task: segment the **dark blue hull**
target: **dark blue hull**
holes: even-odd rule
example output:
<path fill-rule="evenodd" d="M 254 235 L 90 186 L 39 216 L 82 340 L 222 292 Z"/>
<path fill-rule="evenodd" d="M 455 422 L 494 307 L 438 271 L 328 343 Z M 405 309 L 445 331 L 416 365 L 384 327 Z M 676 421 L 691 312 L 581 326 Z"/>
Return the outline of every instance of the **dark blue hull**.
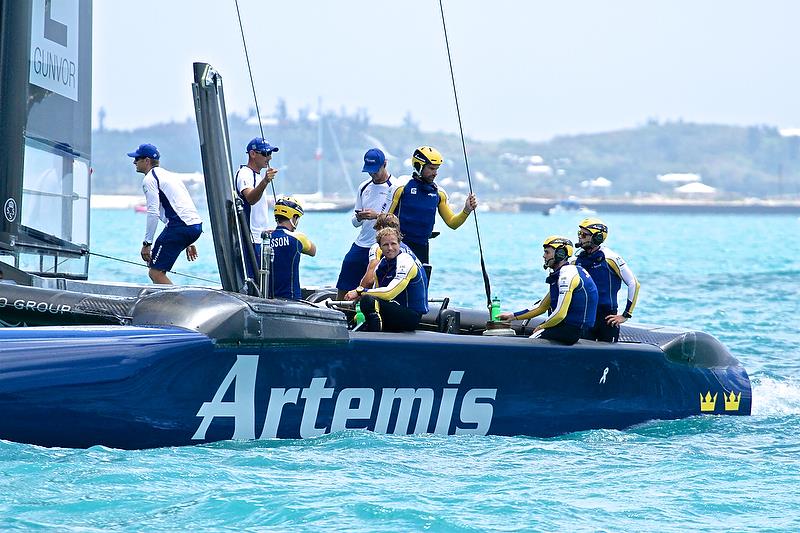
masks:
<path fill-rule="evenodd" d="M 113 326 L 111 327 L 0 328 L 0 439 L 48 446 L 85 447 L 98 444 L 127 449 L 187 445 L 234 438 L 306 438 L 344 429 L 360 429 L 399 434 L 415 433 L 521 435 L 543 437 L 596 428 L 623 428 L 652 419 L 673 419 L 702 414 L 750 414 L 752 388 L 742 365 L 704 366 L 674 360 L 656 345 L 582 342 L 572 347 L 521 337 L 502 338 L 419 332 L 408 334 L 352 334 L 349 340 L 225 343 L 183 328 Z"/>

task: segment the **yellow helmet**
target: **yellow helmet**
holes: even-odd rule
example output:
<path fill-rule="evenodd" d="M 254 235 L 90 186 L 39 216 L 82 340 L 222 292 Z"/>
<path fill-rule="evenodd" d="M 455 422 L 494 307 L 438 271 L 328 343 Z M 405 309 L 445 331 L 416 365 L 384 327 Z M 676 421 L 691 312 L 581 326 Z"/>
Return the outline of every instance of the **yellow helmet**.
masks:
<path fill-rule="evenodd" d="M 301 217 L 305 213 L 300 203 L 294 198 L 290 196 L 283 196 L 277 200 L 274 209 L 274 216 L 283 216 L 291 220 L 295 216 Z"/>
<path fill-rule="evenodd" d="M 426 164 L 439 165 L 443 164 L 443 157 L 439 151 L 429 146 L 421 146 L 415 150 L 412 157 L 412 165 L 416 173 L 421 175 L 422 169 Z"/>
<path fill-rule="evenodd" d="M 557 263 L 558 262 L 566 260 L 573 255 L 573 244 L 571 240 L 565 237 L 554 235 L 546 238 L 543 242 L 543 248 L 551 247 L 555 249 L 554 258 Z"/>
<path fill-rule="evenodd" d="M 583 220 L 579 224 L 579 228 L 586 230 L 592 234 L 591 242 L 596 246 L 598 246 L 606 240 L 608 236 L 608 227 L 598 218 L 589 217 Z"/>

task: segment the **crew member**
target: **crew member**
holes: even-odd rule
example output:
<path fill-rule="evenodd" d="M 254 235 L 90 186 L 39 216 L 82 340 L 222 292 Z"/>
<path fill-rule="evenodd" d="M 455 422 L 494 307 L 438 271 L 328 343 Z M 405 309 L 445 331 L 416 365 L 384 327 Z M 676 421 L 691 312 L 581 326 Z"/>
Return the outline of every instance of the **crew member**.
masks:
<path fill-rule="evenodd" d="M 136 150 L 127 154 L 133 161 L 137 173 L 144 174 L 142 185 L 146 199 L 147 213 L 146 231 L 140 254 L 149 267 L 149 276 L 152 282 L 158 284 L 172 284 L 166 273 L 171 270 L 181 252 L 185 250 L 188 261 L 194 261 L 198 255 L 194 244 L 202 232 L 202 221 L 183 181 L 178 175 L 160 168 L 160 153 L 154 145 L 145 143 L 140 145 Z M 154 242 L 154 236 L 160 219 L 166 226 Z"/>
<path fill-rule="evenodd" d="M 243 201 L 243 205 L 250 231 L 256 259 L 260 269 L 262 233 L 270 228 L 268 197 L 264 193 L 269 183 L 274 180 L 278 170 L 270 167 L 270 163 L 273 153 L 279 151 L 279 147 L 274 147 L 265 139 L 258 137 L 253 139 L 247 144 L 246 151 L 248 155 L 248 161 L 246 165 L 241 165 L 235 177 L 236 189 Z M 245 260 L 248 276 L 253 279 L 257 279 L 255 269 L 246 255 Z M 259 174 L 265 168 L 267 169 L 263 178 Z"/>
<path fill-rule="evenodd" d="M 434 224 L 437 209 L 443 221 L 451 228 L 455 229 L 462 225 L 470 214 L 477 206 L 477 200 L 474 194 L 470 193 L 467 198 L 463 210 L 458 214 L 454 214 L 449 205 L 446 192 L 434 183 L 439 168 L 443 161 L 442 155 L 434 148 L 427 146 L 421 146 L 415 150 L 412 157 L 413 174 L 409 182 L 395 190 L 389 212 L 397 215 L 400 221 L 400 228 L 405 242 L 411 248 L 422 263 L 429 263 L 429 241 Z"/>
<path fill-rule="evenodd" d="M 269 297 L 297 300 L 301 299 L 301 292 L 299 278 L 299 265 L 301 253 L 311 256 L 316 254 L 316 245 L 302 233 L 297 231 L 300 217 L 304 214 L 303 208 L 294 198 L 285 196 L 278 199 L 274 208 L 274 214 L 277 225 L 276 229 L 271 231 L 269 240 L 273 253 L 273 262 L 270 269 Z"/>
<path fill-rule="evenodd" d="M 570 264 L 568 261 L 573 251 L 573 245 L 569 239 L 559 236 L 551 236 L 543 241 L 544 270 L 552 269 L 552 273 L 547 278 L 550 290 L 533 310 L 526 309 L 512 313 L 501 313 L 498 318 L 504 320 L 533 318 L 549 310 L 549 317 L 535 328 L 531 338 L 540 338 L 552 340 L 570 345 L 575 344 L 585 331 L 593 325 L 597 306 L 597 288 L 589 275 L 582 267 Z"/>
<path fill-rule="evenodd" d="M 410 254 L 401 250 L 401 233 L 395 228 L 387 227 L 377 232 L 376 239 L 380 246 L 383 256 L 376 270 L 376 287 L 372 288 L 357 287 L 346 294 L 346 300 L 360 300 L 361 311 L 365 314 L 366 331 L 411 331 L 417 328 L 422 316 L 428 311 L 427 298 L 427 286 L 423 270 Z"/>
<path fill-rule="evenodd" d="M 355 201 L 355 210 L 351 221 L 354 227 L 360 228 L 359 234 L 344 259 L 336 285 L 338 292 L 338 299 L 342 299 L 346 293 L 359 285 L 359 280 L 365 275 L 369 262 L 369 255 L 370 247 L 375 244 L 376 230 L 372 221 L 377 219 L 380 214 L 386 212 L 390 206 L 394 190 L 397 184 L 397 180 L 391 176 L 387 169 L 387 162 L 384 152 L 377 148 L 372 148 L 365 153 L 362 171 L 369 174 L 370 178 L 362 182 L 359 186 Z"/>
<path fill-rule="evenodd" d="M 366 287 L 372 287 L 375 279 L 375 271 L 382 257 L 382 252 L 378 243 L 375 241 L 369 249 L 369 263 L 366 272 L 360 281 L 359 286 Z M 399 230 L 399 221 L 397 217 L 390 213 L 381 213 L 376 220 L 374 226 L 376 232 L 386 227 L 391 227 Z M 423 266 L 414 253 L 405 243 L 401 241 L 400 246 L 401 250 L 412 255 L 420 268 Z M 423 268 L 423 275 L 426 274 Z"/>
<path fill-rule="evenodd" d="M 640 285 L 635 275 L 621 256 L 605 246 L 609 228 L 598 218 L 587 218 L 580 222 L 578 233 L 578 246 L 583 249 L 576 257 L 576 263 L 588 271 L 597 288 L 598 294 L 597 316 L 594 325 L 586 334 L 585 338 L 607 342 L 618 342 L 620 330 L 619 325 L 631 317 L 638 298 Z M 625 309 L 622 314 L 618 314 L 617 296 L 623 281 L 627 287 L 627 301 Z"/>

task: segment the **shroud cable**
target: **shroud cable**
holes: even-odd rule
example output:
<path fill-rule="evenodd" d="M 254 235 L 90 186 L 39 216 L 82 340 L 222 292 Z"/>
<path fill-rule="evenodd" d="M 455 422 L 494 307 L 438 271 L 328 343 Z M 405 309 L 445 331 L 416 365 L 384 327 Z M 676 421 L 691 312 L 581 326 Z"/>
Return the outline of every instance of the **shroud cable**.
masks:
<path fill-rule="evenodd" d="M 470 194 L 472 194 L 473 190 L 466 148 L 458 99 L 449 43 L 446 26 L 442 0 L 439 0 L 442 24 L 446 46 L 456 110 L 463 153 Z M 474 217 L 475 225 L 480 257 L 480 261 L 487 301 L 487 307 L 489 310 L 491 320 L 491 309 L 492 305 L 490 281 L 485 264 L 478 221 L 477 210 L 474 210 Z"/>
<path fill-rule="evenodd" d="M 246 41 L 239 7 L 238 0 L 234 0 L 236 8 L 237 14 L 245 55 L 252 90 L 261 137 L 263 140 L 264 134 L 256 92 Z M 274 184 L 271 180 L 270 183 L 274 201 L 277 201 L 277 197 Z"/>

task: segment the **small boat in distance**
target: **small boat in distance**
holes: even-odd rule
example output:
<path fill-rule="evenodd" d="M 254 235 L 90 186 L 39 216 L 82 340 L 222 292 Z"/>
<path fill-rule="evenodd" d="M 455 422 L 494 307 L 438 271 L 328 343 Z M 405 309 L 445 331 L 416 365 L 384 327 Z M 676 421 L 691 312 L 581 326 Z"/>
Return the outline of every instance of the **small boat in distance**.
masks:
<path fill-rule="evenodd" d="M 576 198 L 570 198 L 568 199 L 560 200 L 550 207 L 544 210 L 543 214 L 550 216 L 553 216 L 565 214 L 578 214 L 586 216 L 597 215 L 596 211 L 583 205 Z"/>
<path fill-rule="evenodd" d="M 299 200 L 305 212 L 345 212 L 350 211 L 355 207 L 354 196 L 349 198 L 344 198 L 338 195 L 323 196 L 320 192 L 308 194 L 295 194 L 293 197 Z"/>

